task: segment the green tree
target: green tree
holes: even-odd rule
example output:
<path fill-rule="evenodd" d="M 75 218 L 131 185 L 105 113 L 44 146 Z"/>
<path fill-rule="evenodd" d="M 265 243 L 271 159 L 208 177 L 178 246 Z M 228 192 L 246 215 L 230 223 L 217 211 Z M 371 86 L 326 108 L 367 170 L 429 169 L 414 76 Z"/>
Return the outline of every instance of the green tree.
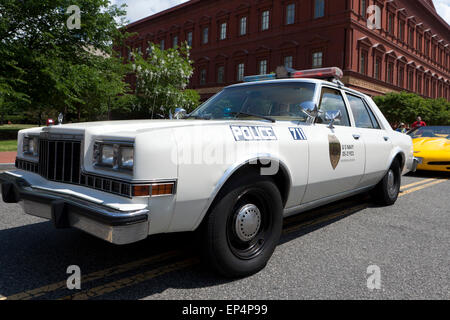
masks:
<path fill-rule="evenodd" d="M 188 45 L 184 43 L 178 48 L 173 48 L 166 50 L 160 50 L 159 46 L 153 44 L 149 44 L 148 56 L 145 57 L 137 51 L 132 52 L 133 60 L 133 67 L 136 77 L 136 92 L 138 109 L 146 112 L 151 118 L 159 117 L 166 117 L 177 108 L 181 107 L 190 112 L 199 104 L 199 96 L 197 92 L 193 90 L 186 89 L 193 72 L 192 62 L 189 58 L 189 49 Z"/>
<path fill-rule="evenodd" d="M 383 96 L 378 96 L 374 98 L 374 100 L 390 123 L 401 123 L 399 122 L 413 123 L 418 116 L 421 116 L 424 121 L 431 125 L 450 125 L 450 102 L 445 99 L 426 99 L 414 93 L 400 92 L 402 93 L 389 93 Z"/>
<path fill-rule="evenodd" d="M 112 56 L 112 42 L 120 43 L 129 35 L 120 29 L 124 23 L 125 8 L 111 5 L 109 0 L 1 0 L 0 5 L 0 52 L 3 56 L 0 60 L 0 69 L 2 77 L 0 81 L 0 92 L 7 92 L 10 101 L 19 99 L 24 102 L 28 102 L 28 109 L 38 117 L 41 124 L 43 115 L 54 112 L 76 112 L 81 119 L 81 113 L 95 115 L 98 110 L 107 106 L 113 95 L 125 92 L 127 86 L 122 82 L 126 72 Z M 79 29 L 69 28 L 67 22 L 72 13 L 66 10 L 73 5 L 77 5 L 81 11 L 81 24 Z M 1 101 L 6 101 L 7 93 L 2 93 Z M 25 111 L 23 103 L 19 105 Z M 95 101 L 95 106 L 89 105 Z M 4 107 L 6 102 L 1 102 Z"/>

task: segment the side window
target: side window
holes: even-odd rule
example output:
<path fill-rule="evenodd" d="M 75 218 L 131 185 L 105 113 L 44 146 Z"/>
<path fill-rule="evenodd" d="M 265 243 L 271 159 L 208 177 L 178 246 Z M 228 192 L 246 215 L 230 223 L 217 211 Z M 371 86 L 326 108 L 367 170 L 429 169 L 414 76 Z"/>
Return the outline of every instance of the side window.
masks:
<path fill-rule="evenodd" d="M 343 98 L 340 91 L 333 89 L 324 87 L 322 90 L 319 110 L 322 111 L 317 121 L 319 123 L 327 123 L 325 116 L 326 111 L 341 111 L 342 117 L 341 121 L 336 121 L 334 125 L 343 126 L 350 126 L 349 115 Z"/>
<path fill-rule="evenodd" d="M 356 126 L 357 127 L 361 128 L 378 129 L 379 127 L 375 117 L 367 106 L 362 98 L 350 94 L 346 94 L 349 101 L 353 114 Z"/>
<path fill-rule="evenodd" d="M 380 126 L 378 121 L 370 107 L 368 106 L 366 102 L 364 102 L 369 113 L 370 118 L 371 118 L 374 129 L 381 129 L 381 126 Z"/>

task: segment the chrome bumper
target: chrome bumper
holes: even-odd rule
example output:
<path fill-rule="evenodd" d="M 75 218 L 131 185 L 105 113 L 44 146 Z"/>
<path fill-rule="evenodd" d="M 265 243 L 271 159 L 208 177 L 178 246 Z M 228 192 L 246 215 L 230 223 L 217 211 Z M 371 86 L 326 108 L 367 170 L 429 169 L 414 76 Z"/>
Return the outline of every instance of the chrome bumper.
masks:
<path fill-rule="evenodd" d="M 50 192 L 35 188 L 24 179 L 13 176 L 3 172 L 0 176 L 0 183 L 2 196 L 4 203 L 20 203 L 25 213 L 53 221 L 56 228 L 76 228 L 109 242 L 120 245 L 136 242 L 147 238 L 149 227 L 149 210 L 125 211 L 121 211 L 87 201 L 82 199 Z"/>

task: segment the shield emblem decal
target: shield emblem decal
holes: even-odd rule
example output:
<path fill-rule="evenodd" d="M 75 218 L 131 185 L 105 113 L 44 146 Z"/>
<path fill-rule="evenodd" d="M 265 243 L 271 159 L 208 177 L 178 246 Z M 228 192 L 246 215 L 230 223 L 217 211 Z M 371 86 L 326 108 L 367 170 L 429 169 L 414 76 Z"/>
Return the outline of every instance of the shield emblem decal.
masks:
<path fill-rule="evenodd" d="M 341 156 L 341 146 L 340 142 L 336 136 L 334 135 L 330 135 L 328 136 L 329 142 L 329 152 L 331 164 L 334 170 L 336 169 L 339 163 Z"/>

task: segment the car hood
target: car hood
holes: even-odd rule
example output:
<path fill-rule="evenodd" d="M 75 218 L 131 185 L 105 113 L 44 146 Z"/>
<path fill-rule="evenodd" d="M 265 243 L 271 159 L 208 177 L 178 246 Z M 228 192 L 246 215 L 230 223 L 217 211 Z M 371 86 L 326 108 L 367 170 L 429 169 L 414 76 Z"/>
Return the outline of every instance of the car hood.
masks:
<path fill-rule="evenodd" d="M 419 156 L 424 153 L 435 153 L 450 154 L 450 140 L 445 138 L 418 138 L 413 140 L 414 150 L 417 156 Z"/>
<path fill-rule="evenodd" d="M 239 124 L 240 125 L 261 125 L 268 126 L 273 125 L 268 122 L 256 120 L 127 120 L 123 121 L 115 121 L 93 122 L 59 125 L 48 127 L 24 130 L 29 132 L 36 131 L 43 131 L 52 134 L 83 134 L 88 133 L 91 135 L 102 135 L 126 137 L 135 137 L 136 135 L 154 130 L 200 126 L 215 126 Z"/>

